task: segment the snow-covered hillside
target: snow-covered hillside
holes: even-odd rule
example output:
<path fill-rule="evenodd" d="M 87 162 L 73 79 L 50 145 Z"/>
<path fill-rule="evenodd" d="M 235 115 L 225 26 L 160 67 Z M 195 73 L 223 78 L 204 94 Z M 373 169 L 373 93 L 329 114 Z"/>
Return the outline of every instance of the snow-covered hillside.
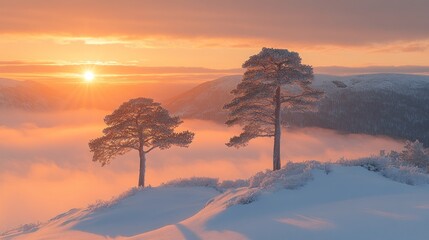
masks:
<path fill-rule="evenodd" d="M 422 90 L 429 89 L 429 76 L 405 74 L 368 74 L 345 76 L 340 76 L 316 74 L 312 86 L 323 91 L 328 95 L 346 90 L 362 92 L 377 91 L 391 91 L 406 95 L 420 94 Z M 207 119 L 218 120 L 212 118 L 215 117 L 225 119 L 226 112 L 222 110 L 223 105 L 229 102 L 233 97 L 230 93 L 242 79 L 242 75 L 232 75 L 203 83 L 188 91 L 166 101 L 166 106 L 175 113 L 185 117 Z"/>
<path fill-rule="evenodd" d="M 369 91 L 373 90 L 393 91 L 398 93 L 407 94 L 412 94 L 415 90 L 424 89 L 428 87 L 429 81 L 429 76 L 422 75 L 400 74 L 389 74 L 368 74 L 348 76 L 337 77 L 326 75 L 318 75 L 315 80 L 315 87 L 319 84 L 321 85 L 321 88 L 327 91 L 332 90 L 332 81 L 339 81 L 344 83 L 346 88 L 352 89 L 356 91 Z M 328 86 L 330 83 L 331 87 Z"/>
<path fill-rule="evenodd" d="M 28 225 L 4 233 L 2 237 L 6 239 L 191 239 L 346 239 L 400 239 L 425 240 L 429 234 L 427 224 L 429 220 L 429 175 L 412 168 L 403 168 L 387 167 L 382 169 L 372 168 L 372 160 L 365 159 L 358 162 L 344 162 L 340 164 L 324 164 L 316 162 L 289 164 L 284 168 L 275 172 L 262 172 L 249 179 L 245 188 L 242 181 L 236 182 L 218 183 L 214 180 L 197 179 L 184 181 L 176 181 L 161 187 L 142 189 L 133 189 L 112 201 L 100 202 L 83 209 L 73 209 L 52 219 L 47 223 Z M 378 171 L 369 171 L 367 168 Z"/>
<path fill-rule="evenodd" d="M 325 91 L 325 97 L 319 102 L 318 112 L 284 112 L 285 125 L 295 127 L 317 127 L 337 130 L 348 133 L 360 133 L 372 135 L 383 135 L 395 138 L 413 140 L 419 140 L 429 147 L 429 95 L 429 76 L 425 76 L 405 74 L 368 74 L 364 75 L 343 76 L 315 75 L 313 87 Z M 231 101 L 233 97 L 230 93 L 241 80 L 241 76 L 231 76 L 204 83 L 191 90 L 171 99 L 165 104 L 168 110 L 185 118 L 195 118 L 215 121 L 224 123 L 227 117 L 227 111 L 223 109 L 224 105 Z"/>

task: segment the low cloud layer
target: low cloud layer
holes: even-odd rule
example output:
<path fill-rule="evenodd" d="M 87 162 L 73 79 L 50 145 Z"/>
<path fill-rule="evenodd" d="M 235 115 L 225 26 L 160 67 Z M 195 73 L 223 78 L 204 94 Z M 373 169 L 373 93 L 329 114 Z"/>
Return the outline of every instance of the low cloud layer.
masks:
<path fill-rule="evenodd" d="M 111 164 L 104 167 L 92 162 L 87 144 L 89 139 L 100 136 L 103 126 L 102 119 L 106 111 L 82 111 L 58 113 L 40 113 L 36 115 L 25 113 L 7 113 L 8 119 L 0 122 L 0 189 L 0 213 L 0 222 L 1 230 L 23 223 L 46 220 L 56 214 L 74 207 L 82 207 L 99 199 L 107 199 L 137 184 L 138 166 L 138 157 L 136 152 L 132 152 L 113 160 Z M 182 127 L 196 132 L 195 140 L 189 148 L 173 148 L 163 151 L 153 151 L 148 156 L 146 177 L 148 184 L 155 186 L 172 179 L 196 176 L 216 177 L 222 179 L 248 178 L 256 172 L 271 168 L 272 139 L 258 139 L 250 143 L 248 147 L 240 149 L 228 148 L 223 144 L 233 135 L 238 133 L 239 129 L 204 121 L 186 120 Z M 376 154 L 381 149 L 399 149 L 402 144 L 394 140 L 363 135 L 341 135 L 329 130 L 317 129 L 286 130 L 283 135 L 282 150 L 282 162 L 311 160 L 334 161 L 341 157 L 354 158 Z"/>

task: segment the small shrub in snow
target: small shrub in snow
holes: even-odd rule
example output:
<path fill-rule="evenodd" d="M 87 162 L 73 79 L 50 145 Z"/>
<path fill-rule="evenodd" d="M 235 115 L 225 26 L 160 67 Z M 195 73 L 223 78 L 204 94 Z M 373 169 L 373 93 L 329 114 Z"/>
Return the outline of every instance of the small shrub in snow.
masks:
<path fill-rule="evenodd" d="M 209 187 L 217 189 L 218 187 L 219 180 L 217 178 L 197 177 L 191 177 L 193 178 L 182 179 L 178 179 L 167 182 L 162 184 L 163 187 Z"/>
<path fill-rule="evenodd" d="M 104 208 L 107 208 L 113 206 L 110 201 L 103 200 L 99 199 L 98 199 L 93 203 L 89 204 L 86 210 L 91 212 L 97 210 Z"/>
<path fill-rule="evenodd" d="M 326 174 L 328 174 L 332 172 L 332 168 L 331 164 L 323 164 L 323 166 L 322 167 Z"/>
<path fill-rule="evenodd" d="M 74 209 L 71 209 L 68 211 L 64 213 L 62 213 L 50 219 L 49 221 L 54 221 L 59 219 L 70 215 L 75 213 L 79 211 L 80 210 L 76 208 L 72 208 Z"/>
<path fill-rule="evenodd" d="M 429 176 L 424 169 L 411 165 L 407 162 L 402 161 L 399 157 L 399 155 L 394 152 L 387 155 L 383 156 L 376 157 L 376 156 L 364 158 L 353 160 L 342 160 L 338 161 L 339 164 L 349 166 L 361 166 L 371 171 L 378 172 L 382 175 L 395 181 L 411 185 L 429 184 Z"/>
<path fill-rule="evenodd" d="M 242 205 L 249 204 L 255 201 L 257 201 L 256 200 L 262 192 L 261 189 L 255 188 L 254 189 L 250 189 L 243 194 L 231 199 L 227 202 L 227 207 L 235 205 Z"/>
<path fill-rule="evenodd" d="M 41 226 L 42 224 L 39 222 L 35 223 L 24 224 L 19 226 L 11 229 L 4 232 L 0 232 L 0 237 L 2 240 L 4 236 L 5 238 L 3 239 L 12 239 L 12 237 L 20 234 L 29 233 L 37 231 Z"/>
<path fill-rule="evenodd" d="M 376 171 L 376 172 L 384 170 L 390 167 L 394 167 L 399 168 L 407 166 L 411 167 L 418 167 L 423 172 L 429 172 L 429 149 L 425 149 L 422 143 L 417 140 L 414 142 L 406 141 L 404 148 L 402 152 L 391 151 L 390 153 L 386 154 L 384 150 L 380 151 L 380 156 L 376 157 L 375 156 L 371 157 L 363 158 L 355 160 L 347 160 L 341 159 L 337 162 L 343 165 L 361 166 L 366 168 L 371 171 Z"/>
<path fill-rule="evenodd" d="M 316 169 L 325 170 L 323 171 L 328 172 L 327 164 L 325 164 L 315 161 L 308 161 L 306 162 L 298 163 L 294 163 L 290 162 L 284 167 L 279 170 L 275 171 L 270 171 L 260 172 L 255 175 L 249 179 L 249 187 L 257 187 L 268 190 L 275 190 L 283 188 L 290 189 L 294 189 L 303 186 L 308 180 L 312 179 L 311 170 Z"/>
<path fill-rule="evenodd" d="M 160 186 L 167 187 L 210 187 L 215 189 L 221 191 L 232 188 L 248 187 L 248 182 L 249 181 L 240 179 L 236 180 L 227 180 L 220 182 L 217 178 L 195 177 L 191 177 L 193 178 L 182 179 L 178 179 L 170 181 L 166 183 L 164 183 Z"/>
<path fill-rule="evenodd" d="M 123 193 L 118 196 L 114 197 L 110 200 L 106 201 L 102 200 L 97 200 L 95 203 L 88 205 L 86 211 L 92 212 L 96 210 L 99 210 L 105 208 L 109 208 L 117 204 L 122 200 L 126 198 L 130 197 L 136 194 L 137 192 L 150 189 L 149 187 L 143 188 L 134 187 L 129 190 Z"/>
<path fill-rule="evenodd" d="M 425 149 L 422 143 L 421 143 L 417 140 L 414 142 L 410 141 L 406 141 L 404 148 L 404 149 L 399 155 L 399 159 L 412 165 L 416 166 L 425 170 L 428 171 L 429 167 L 429 149 Z"/>
<path fill-rule="evenodd" d="M 393 167 L 395 166 L 390 166 L 382 170 L 381 173 L 382 175 L 395 181 L 411 185 L 416 185 L 429 184 L 429 175 L 424 171 L 420 168 L 413 166 L 409 166 L 403 165 L 405 166 Z"/>
<path fill-rule="evenodd" d="M 369 170 L 370 171 L 378 172 L 386 168 L 386 166 L 392 165 L 393 163 L 392 159 L 386 156 L 381 156 L 379 157 L 368 157 L 357 159 L 352 160 L 340 159 L 337 163 L 341 165 L 348 166 L 360 166 L 365 168 Z"/>
<path fill-rule="evenodd" d="M 222 189 L 239 188 L 243 187 L 247 187 L 249 186 L 249 182 L 248 180 L 238 179 L 236 180 L 228 180 L 222 181 L 222 182 L 218 184 L 218 188 Z"/>

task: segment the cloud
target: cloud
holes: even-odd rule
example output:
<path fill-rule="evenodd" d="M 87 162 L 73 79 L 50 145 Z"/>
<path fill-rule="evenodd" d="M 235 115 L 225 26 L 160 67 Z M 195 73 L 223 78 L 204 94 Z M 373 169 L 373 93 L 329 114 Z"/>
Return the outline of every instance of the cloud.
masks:
<path fill-rule="evenodd" d="M 3 77 L 33 80 L 44 82 L 61 82 L 70 83 L 81 82 L 82 74 L 85 70 L 90 69 L 96 73 L 96 82 L 113 83 L 119 83 L 124 84 L 148 82 L 173 83 L 179 84 L 184 83 L 199 83 L 227 75 L 241 74 L 243 70 L 238 68 L 232 69 L 214 69 L 199 67 L 167 67 L 169 66 L 149 67 L 127 63 L 123 64 L 112 62 L 91 62 L 66 63 L 64 64 L 52 62 L 33 62 L 11 61 L 0 61 L 0 75 Z"/>
<path fill-rule="evenodd" d="M 429 42 L 427 41 L 415 41 L 413 42 L 398 42 L 387 45 L 381 46 L 375 46 L 375 50 L 373 50 L 373 52 L 378 53 L 392 53 L 392 52 L 396 53 L 400 52 L 409 53 L 422 52 L 426 51 L 429 47 Z"/>
<path fill-rule="evenodd" d="M 171 67 L 165 66 L 153 67 L 141 66 L 129 64 L 112 64 L 101 62 L 102 63 L 92 62 L 73 64 L 60 64 L 52 62 L 45 63 L 13 61 L 0 61 L 0 73 L 16 73 L 20 72 L 39 73 L 76 73 L 83 68 L 90 67 L 97 69 L 100 73 L 111 74 L 137 74 L 158 75 L 185 74 L 193 75 L 191 74 L 209 74 L 218 73 L 224 74 L 241 72 L 241 69 L 214 69 L 199 67 Z"/>
<path fill-rule="evenodd" d="M 169 37 L 187 39 L 214 38 L 241 39 L 257 39 L 276 42 L 324 44 L 358 45 L 377 42 L 386 42 L 402 40 L 428 39 L 429 16 L 427 12 L 429 2 L 425 0 L 415 0 L 411 2 L 396 0 L 375 0 L 349 1 L 337 0 L 299 1 L 288 0 L 254 1 L 215 1 L 181 0 L 168 2 L 127 0 L 123 1 L 106 0 L 90 1 L 67 1 L 47 0 L 42 2 L 34 0 L 3 1 L 0 11 L 0 32 L 11 34 L 36 34 L 91 37 L 106 37 L 117 36 L 129 39 L 154 38 Z"/>

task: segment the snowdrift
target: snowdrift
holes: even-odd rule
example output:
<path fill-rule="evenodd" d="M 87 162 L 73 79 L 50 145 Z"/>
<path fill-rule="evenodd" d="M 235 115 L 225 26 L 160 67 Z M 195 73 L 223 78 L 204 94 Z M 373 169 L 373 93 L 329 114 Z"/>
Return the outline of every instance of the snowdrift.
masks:
<path fill-rule="evenodd" d="M 199 178 L 176 180 L 159 187 L 143 189 L 133 189 L 110 201 L 96 203 L 83 209 L 73 209 L 54 218 L 46 223 L 27 225 L 5 232 L 0 236 L 4 239 L 202 239 L 385 239 L 426 239 L 429 234 L 427 226 L 429 219 L 429 175 L 414 168 L 394 166 L 387 160 L 367 158 L 356 161 L 343 161 L 339 164 L 329 164 L 312 161 L 304 163 L 292 163 L 277 172 L 268 171 L 259 173 L 248 180 L 220 182 L 216 179 Z"/>

